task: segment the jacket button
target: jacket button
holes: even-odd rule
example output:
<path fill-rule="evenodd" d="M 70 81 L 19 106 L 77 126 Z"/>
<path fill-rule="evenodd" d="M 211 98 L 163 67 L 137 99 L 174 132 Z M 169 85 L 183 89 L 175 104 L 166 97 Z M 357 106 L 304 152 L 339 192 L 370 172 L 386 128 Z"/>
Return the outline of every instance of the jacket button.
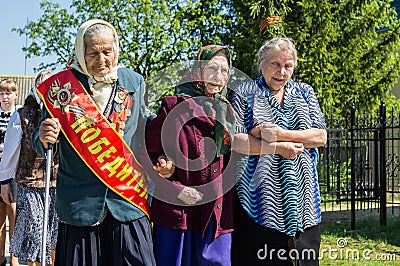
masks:
<path fill-rule="evenodd" d="M 221 208 L 221 204 L 218 204 L 217 207 L 219 210 Z"/>
<path fill-rule="evenodd" d="M 214 168 L 213 171 L 215 173 L 219 170 L 216 168 Z"/>

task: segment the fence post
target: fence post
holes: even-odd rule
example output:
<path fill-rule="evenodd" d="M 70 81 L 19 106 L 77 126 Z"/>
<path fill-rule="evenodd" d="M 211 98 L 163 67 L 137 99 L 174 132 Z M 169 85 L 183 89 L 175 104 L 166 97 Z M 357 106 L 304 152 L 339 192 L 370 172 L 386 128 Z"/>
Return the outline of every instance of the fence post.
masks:
<path fill-rule="evenodd" d="M 380 153 L 380 175 L 379 173 L 380 179 L 380 225 L 387 225 L 387 220 L 386 197 L 386 191 L 387 187 L 386 176 L 386 106 L 383 100 L 380 107 L 379 127 L 379 131 Z"/>
<path fill-rule="evenodd" d="M 379 129 L 374 131 L 374 150 L 375 152 L 373 168 L 374 168 L 374 199 L 380 200 L 380 185 L 379 171 L 380 173 L 379 164 L 380 157 L 379 148 L 379 138 L 380 134 Z"/>
<path fill-rule="evenodd" d="M 351 134 L 350 138 L 351 150 L 351 230 L 355 230 L 356 219 L 355 218 L 355 194 L 356 190 L 355 173 L 355 143 L 354 139 L 355 123 L 355 113 L 356 109 L 354 103 L 353 104 L 351 108 L 351 117 L 350 132 Z"/>
<path fill-rule="evenodd" d="M 341 202 L 341 161 L 341 142 L 339 141 L 337 141 L 337 150 L 335 151 L 336 153 L 336 162 L 335 160 L 336 166 L 336 182 L 337 184 L 336 189 L 337 191 L 336 196 L 338 201 L 337 202 L 339 205 Z M 337 136 L 337 137 L 339 140 L 341 136 L 340 131 L 338 131 Z"/>

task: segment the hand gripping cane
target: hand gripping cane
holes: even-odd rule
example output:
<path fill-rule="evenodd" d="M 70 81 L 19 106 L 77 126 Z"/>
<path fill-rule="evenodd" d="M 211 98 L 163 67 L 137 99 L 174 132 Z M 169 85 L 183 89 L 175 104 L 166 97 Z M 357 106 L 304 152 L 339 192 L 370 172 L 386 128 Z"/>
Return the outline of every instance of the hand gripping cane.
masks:
<path fill-rule="evenodd" d="M 46 265 L 46 255 L 47 233 L 48 224 L 49 202 L 49 190 L 51 175 L 52 157 L 53 145 L 49 143 L 48 146 L 46 156 L 46 173 L 45 188 L 44 209 L 43 222 L 42 243 L 42 254 L 41 265 L 44 266 Z"/>

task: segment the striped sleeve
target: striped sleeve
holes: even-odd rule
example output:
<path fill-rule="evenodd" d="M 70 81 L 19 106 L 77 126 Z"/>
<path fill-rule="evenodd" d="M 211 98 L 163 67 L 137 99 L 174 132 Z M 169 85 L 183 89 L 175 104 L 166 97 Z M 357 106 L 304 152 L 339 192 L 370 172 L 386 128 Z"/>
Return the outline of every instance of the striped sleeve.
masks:
<path fill-rule="evenodd" d="M 309 85 L 305 84 L 304 91 L 305 96 L 308 104 L 309 110 L 309 114 L 311 118 L 312 122 L 312 127 L 316 128 L 325 129 L 326 129 L 325 117 L 320 107 L 319 102 L 317 98 L 313 88 Z"/>
<path fill-rule="evenodd" d="M 248 132 L 245 125 L 245 116 L 247 108 L 247 104 L 246 97 L 240 92 L 242 92 L 241 88 L 244 85 L 240 84 L 234 89 L 234 92 L 232 98 L 232 105 L 235 111 L 236 121 L 236 128 L 235 133 L 245 133 L 247 134 Z"/>

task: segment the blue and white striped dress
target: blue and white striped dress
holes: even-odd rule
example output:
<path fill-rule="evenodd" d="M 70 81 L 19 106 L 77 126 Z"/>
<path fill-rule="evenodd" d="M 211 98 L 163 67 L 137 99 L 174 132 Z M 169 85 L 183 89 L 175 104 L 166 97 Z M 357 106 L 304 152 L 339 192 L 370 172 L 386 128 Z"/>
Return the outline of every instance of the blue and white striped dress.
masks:
<path fill-rule="evenodd" d="M 263 226 L 275 229 L 293 237 L 297 231 L 303 232 L 307 228 L 319 224 L 321 220 L 320 197 L 317 172 L 318 152 L 316 148 L 304 149 L 304 152 L 292 159 L 287 159 L 279 155 L 274 154 L 257 156 L 247 156 L 238 165 L 236 190 L 242 206 L 253 220 Z M 266 85 L 262 77 L 240 84 L 235 88 L 232 104 L 236 112 L 236 133 L 247 133 L 255 126 L 263 121 L 267 121 L 276 124 L 285 129 L 298 130 L 313 128 L 326 128 L 324 117 L 312 87 L 304 83 L 289 81 L 286 86 L 283 105 L 281 106 Z"/>

